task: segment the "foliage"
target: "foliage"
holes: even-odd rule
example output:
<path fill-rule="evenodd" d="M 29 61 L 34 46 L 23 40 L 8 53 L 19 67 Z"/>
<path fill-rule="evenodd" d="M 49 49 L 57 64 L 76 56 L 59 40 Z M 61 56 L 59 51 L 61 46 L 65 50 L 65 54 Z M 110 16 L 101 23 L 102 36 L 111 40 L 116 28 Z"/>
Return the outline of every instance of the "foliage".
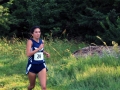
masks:
<path fill-rule="evenodd" d="M 120 41 L 120 37 L 119 39 L 120 33 L 120 18 L 119 17 L 115 17 L 117 15 L 113 15 L 116 13 L 113 13 L 108 15 L 110 16 L 110 15 L 114 16 L 115 18 L 112 20 L 111 21 L 109 20 L 113 18 L 111 17 L 106 17 L 106 23 L 100 22 L 101 25 L 104 30 L 103 33 L 99 33 L 100 37 L 103 37 L 101 38 L 109 44 L 112 42 L 110 41 L 114 41 L 119 43 Z M 116 18 L 118 19 L 115 19 Z M 104 33 L 106 34 L 103 34 Z M 110 38 L 107 38 L 108 37 Z"/>
<path fill-rule="evenodd" d="M 100 44 L 100 40 L 99 42 L 96 38 L 96 35 L 100 36 L 101 34 L 105 34 L 106 37 L 108 33 L 107 31 L 101 27 L 101 22 L 106 26 L 108 27 L 106 19 L 107 16 L 109 18 L 109 22 L 114 24 L 115 25 L 119 26 L 117 22 L 117 16 L 118 18 L 120 12 L 119 11 L 120 6 L 119 5 L 120 1 L 118 0 L 110 0 L 112 1 L 106 0 L 107 1 L 103 0 L 98 1 L 94 0 L 82 0 L 84 1 L 76 0 L 72 1 L 68 0 L 22 0 L 10 0 L 9 2 L 3 3 L 1 5 L 0 12 L 2 16 L 0 16 L 1 17 L 3 17 L 0 20 L 0 27 L 2 33 L 3 31 L 3 34 L 0 34 L 0 36 L 7 36 L 11 37 L 14 35 L 16 35 L 18 37 L 28 38 L 29 36 L 29 30 L 32 26 L 37 25 L 39 25 L 41 28 L 43 35 L 44 36 L 50 36 L 52 32 L 52 35 L 54 38 L 59 37 L 63 38 L 67 37 L 69 39 L 73 39 L 77 37 L 80 37 L 80 40 L 84 41 L 97 43 Z M 66 31 L 63 36 L 62 33 L 63 31 Z M 7 14 L 7 15 L 5 14 L 6 12 Z"/>
<path fill-rule="evenodd" d="M 2 7 L 4 6 L 0 5 L 0 29 L 1 33 L 4 29 L 7 29 L 6 32 L 5 32 L 2 34 L 4 35 L 6 34 L 4 33 L 8 33 L 9 27 L 7 24 L 11 23 L 9 22 L 7 17 L 9 16 L 8 9 L 7 7 Z"/>
<path fill-rule="evenodd" d="M 89 11 L 90 15 L 89 17 L 81 15 L 82 18 L 84 18 L 79 21 L 81 23 L 78 23 L 82 26 L 88 26 L 88 29 L 90 29 L 85 31 L 88 32 L 84 34 L 85 38 L 90 42 L 95 42 L 97 44 L 101 44 L 101 43 L 97 38 L 96 40 L 96 35 L 101 36 L 99 37 L 103 38 L 103 40 L 107 42 L 108 45 L 111 45 L 111 41 L 114 41 L 119 42 L 119 34 L 120 36 L 119 32 L 120 34 L 119 25 L 119 14 L 117 14 L 115 9 L 112 10 L 106 15 L 98 11 L 94 10 L 90 8 L 86 9 Z"/>

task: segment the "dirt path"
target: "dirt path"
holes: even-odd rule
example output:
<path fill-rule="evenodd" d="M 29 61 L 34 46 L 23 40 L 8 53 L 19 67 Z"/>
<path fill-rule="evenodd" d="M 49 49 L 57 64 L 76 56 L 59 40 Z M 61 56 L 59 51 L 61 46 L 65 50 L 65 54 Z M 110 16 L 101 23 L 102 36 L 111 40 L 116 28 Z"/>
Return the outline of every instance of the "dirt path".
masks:
<path fill-rule="evenodd" d="M 87 46 L 89 47 L 85 47 L 81 49 L 74 52 L 73 55 L 76 57 L 85 56 L 85 57 L 89 55 L 91 55 L 91 56 L 96 54 L 100 56 L 107 55 L 111 55 L 115 56 L 119 54 L 120 56 L 120 46 L 115 46 L 117 47 L 111 46 Z"/>

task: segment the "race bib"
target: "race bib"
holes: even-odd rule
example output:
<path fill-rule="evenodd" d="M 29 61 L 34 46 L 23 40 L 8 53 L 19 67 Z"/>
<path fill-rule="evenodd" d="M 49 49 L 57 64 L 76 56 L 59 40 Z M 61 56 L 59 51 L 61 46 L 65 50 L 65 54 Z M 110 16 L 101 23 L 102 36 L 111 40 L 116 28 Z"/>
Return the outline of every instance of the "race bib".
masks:
<path fill-rule="evenodd" d="M 38 52 L 34 54 L 34 60 L 36 61 L 43 60 L 44 59 L 43 54 L 43 52 Z"/>

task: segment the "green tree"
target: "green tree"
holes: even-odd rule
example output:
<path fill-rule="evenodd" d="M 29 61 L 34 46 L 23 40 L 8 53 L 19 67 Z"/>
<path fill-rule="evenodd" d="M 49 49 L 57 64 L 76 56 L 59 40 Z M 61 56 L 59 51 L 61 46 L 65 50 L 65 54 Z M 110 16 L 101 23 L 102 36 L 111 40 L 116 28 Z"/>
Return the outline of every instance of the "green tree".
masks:
<path fill-rule="evenodd" d="M 11 22 L 8 18 L 10 17 L 9 10 L 8 8 L 3 5 L 0 5 L 0 31 L 1 35 L 0 36 L 4 35 L 2 36 L 4 36 L 8 34 L 10 29 L 9 26 L 9 25 Z"/>
<path fill-rule="evenodd" d="M 104 33 L 99 33 L 100 36 L 107 44 L 112 45 L 112 41 L 114 41 L 117 42 L 118 44 L 120 44 L 120 37 L 119 36 L 120 36 L 120 18 L 119 17 L 116 19 L 116 23 L 114 23 L 110 21 L 110 18 L 109 17 L 106 17 L 106 21 L 107 23 L 106 24 L 102 22 L 100 22 L 100 23 L 103 29 L 104 29 Z M 105 33 L 105 34 L 104 34 Z"/>
<path fill-rule="evenodd" d="M 7 8 L 7 11 L 5 11 L 9 14 L 6 16 L 2 14 L 2 19 L 0 19 L 4 21 L 3 25 L 2 23 L 0 24 L 3 32 L 9 35 L 15 33 L 18 37 L 22 37 L 29 36 L 29 34 L 28 33 L 30 28 L 34 25 L 39 25 L 41 28 L 43 35 L 49 35 L 51 32 L 54 38 L 55 36 L 60 37 L 62 33 L 62 32 L 66 30 L 66 33 L 63 35 L 68 34 L 68 38 L 82 37 L 81 41 L 82 40 L 92 42 L 98 42 L 96 39 L 96 35 L 101 35 L 102 33 L 106 34 L 107 32 L 103 31 L 106 30 L 102 28 L 100 24 L 101 21 L 105 26 L 106 27 L 108 27 L 107 20 L 106 22 L 106 17 L 109 17 L 109 22 L 115 24 L 113 25 L 117 25 L 116 20 L 119 15 L 120 10 L 119 12 L 120 7 L 119 5 L 120 1 L 118 0 L 101 0 L 99 1 L 93 0 L 49 0 L 11 0 L 8 2 L 1 5 L 5 8 Z M 4 20 L 3 17 L 7 19 L 7 21 Z M 114 14 L 113 10 L 117 10 L 116 11 Z M 3 10 L 2 8 L 2 12 L 3 14 Z M 7 25 L 7 29 L 5 28 Z"/>

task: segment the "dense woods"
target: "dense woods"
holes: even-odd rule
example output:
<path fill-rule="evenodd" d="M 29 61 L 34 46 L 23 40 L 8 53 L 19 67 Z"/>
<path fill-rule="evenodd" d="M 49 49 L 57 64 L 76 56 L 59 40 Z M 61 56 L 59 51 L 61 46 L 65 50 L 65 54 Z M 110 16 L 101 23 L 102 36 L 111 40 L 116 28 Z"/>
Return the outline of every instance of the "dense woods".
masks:
<path fill-rule="evenodd" d="M 96 36 L 100 36 L 107 44 L 111 45 L 111 42 L 114 41 L 120 43 L 120 37 L 119 39 L 120 33 L 120 17 L 119 19 L 120 13 L 120 0 L 0 0 L 0 37 L 12 37 L 14 36 L 23 38 L 28 38 L 29 36 L 29 31 L 31 27 L 35 25 L 39 25 L 41 27 L 42 33 L 43 36 L 48 37 L 52 35 L 53 38 L 57 36 L 58 37 L 62 39 L 62 38 L 73 39 L 79 39 L 79 41 L 86 41 L 91 43 L 93 42 L 97 44 L 101 44 L 102 42 L 96 38 Z"/>

